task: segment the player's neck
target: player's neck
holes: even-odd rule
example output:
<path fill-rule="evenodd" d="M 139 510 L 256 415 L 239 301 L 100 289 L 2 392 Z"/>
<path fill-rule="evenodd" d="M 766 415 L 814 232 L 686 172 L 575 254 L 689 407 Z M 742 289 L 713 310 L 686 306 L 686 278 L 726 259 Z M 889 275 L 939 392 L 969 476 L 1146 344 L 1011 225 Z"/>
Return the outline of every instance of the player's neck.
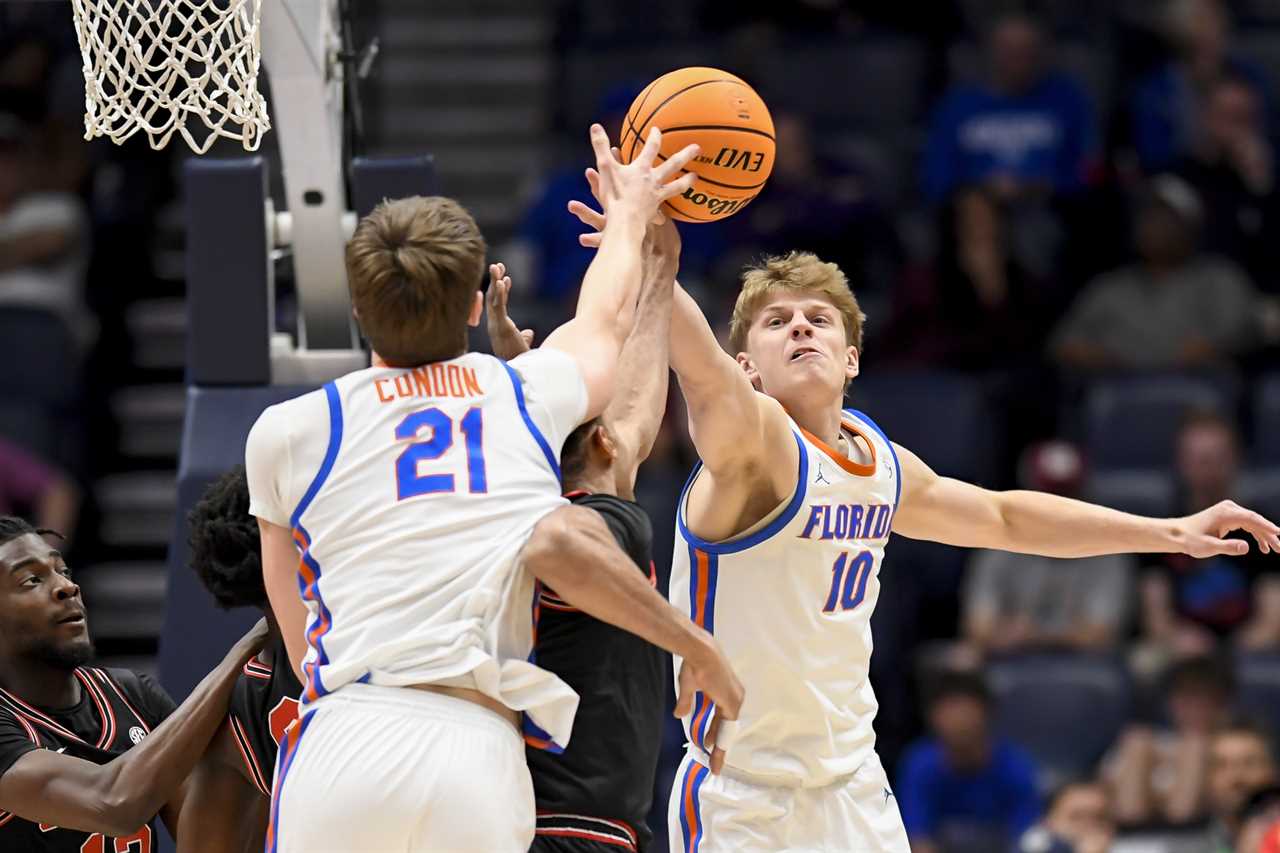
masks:
<path fill-rule="evenodd" d="M 842 410 L 840 406 L 840 400 L 833 406 L 829 404 L 802 404 L 785 406 L 788 414 L 802 428 L 833 446 L 838 444 L 841 432 Z"/>
<path fill-rule="evenodd" d="M 73 671 L 62 667 L 54 667 L 44 662 L 19 659 L 0 661 L 0 685 L 26 702 L 41 708 L 54 709 L 71 707 L 80 701 L 81 687 Z"/>
<path fill-rule="evenodd" d="M 569 494 L 575 492 L 586 492 L 590 494 L 615 494 L 617 490 L 616 478 L 610 469 L 599 469 L 601 470 L 584 472 L 564 482 L 564 493 Z"/>

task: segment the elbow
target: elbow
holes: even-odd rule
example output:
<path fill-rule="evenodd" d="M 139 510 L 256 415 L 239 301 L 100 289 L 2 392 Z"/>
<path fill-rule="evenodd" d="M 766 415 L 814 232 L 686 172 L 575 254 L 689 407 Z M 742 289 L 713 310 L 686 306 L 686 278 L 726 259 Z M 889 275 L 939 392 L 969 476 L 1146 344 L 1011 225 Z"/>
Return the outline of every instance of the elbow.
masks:
<path fill-rule="evenodd" d="M 127 837 L 138 831 L 155 813 L 150 813 L 133 797 L 108 793 L 103 799 L 101 816 L 95 830 L 105 835 L 113 837 Z"/>
<path fill-rule="evenodd" d="M 581 586 L 589 571 L 585 561 L 575 558 L 574 553 L 583 525 L 595 521 L 602 524 L 592 511 L 572 506 L 557 509 L 538 522 L 523 551 L 523 561 L 527 569 L 540 581 L 555 589 L 562 596 Z"/>

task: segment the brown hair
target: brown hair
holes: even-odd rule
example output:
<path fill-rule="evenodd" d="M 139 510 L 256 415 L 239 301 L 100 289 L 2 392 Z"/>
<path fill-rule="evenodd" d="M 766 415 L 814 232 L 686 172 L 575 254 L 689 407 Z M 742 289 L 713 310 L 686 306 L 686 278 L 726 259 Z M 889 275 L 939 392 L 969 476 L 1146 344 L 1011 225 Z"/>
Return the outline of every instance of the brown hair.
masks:
<path fill-rule="evenodd" d="M 848 344 L 861 352 L 865 317 L 842 272 L 836 264 L 822 261 L 813 253 L 793 251 L 783 256 L 767 257 L 757 265 L 747 268 L 744 273 L 742 287 L 733 311 L 730 327 L 730 344 L 735 352 L 745 352 L 748 332 L 758 311 L 773 292 L 780 290 L 813 292 L 830 300 L 841 316 Z"/>
<path fill-rule="evenodd" d="M 393 367 L 410 367 L 454 357 L 467 350 L 467 321 L 483 276 L 486 245 L 473 218 L 459 203 L 446 197 L 413 197 L 384 201 L 360 222 L 346 248 L 346 263 L 350 294 L 360 327 L 374 351 Z"/>

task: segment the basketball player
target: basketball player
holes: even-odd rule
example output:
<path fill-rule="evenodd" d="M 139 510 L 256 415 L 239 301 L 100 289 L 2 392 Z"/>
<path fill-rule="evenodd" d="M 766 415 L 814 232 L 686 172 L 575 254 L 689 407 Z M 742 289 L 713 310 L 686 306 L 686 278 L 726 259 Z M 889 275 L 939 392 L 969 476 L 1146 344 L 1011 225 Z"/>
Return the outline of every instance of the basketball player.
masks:
<path fill-rule="evenodd" d="M 191 565 L 221 608 L 253 607 L 263 610 L 269 632 L 262 652 L 245 664 L 232 694 L 226 723 L 216 735 L 188 781 L 180 820 L 179 853 L 213 853 L 263 848 L 274 772 L 279 743 L 287 727 L 296 719 L 301 686 L 291 666 L 263 585 L 259 536 L 256 520 L 249 514 L 249 494 L 243 466 L 237 466 L 212 482 L 188 516 Z"/>
<path fill-rule="evenodd" d="M 48 533 L 12 516 L 0 520 L 0 850 L 58 853 L 149 853 L 153 849 L 154 817 L 159 811 L 171 830 L 176 829 L 182 798 L 180 787 L 226 714 L 227 701 L 241 667 L 260 649 L 266 628 L 261 624 L 236 644 L 216 670 L 207 675 L 180 707 L 149 677 L 121 669 L 89 667 L 93 652 L 80 593 L 60 553 L 42 537 Z"/>
<path fill-rule="evenodd" d="M 720 776 L 707 773 L 707 750 L 716 743 L 708 723 L 716 716 L 715 702 L 699 695 L 685 724 L 690 746 L 670 795 L 669 826 L 672 851 L 814 850 L 909 851 L 909 845 L 887 778 L 874 749 L 875 699 L 868 680 L 871 641 L 870 618 L 880 590 L 878 575 L 889 533 L 950 544 L 1067 557 L 1116 553 L 1176 551 L 1199 557 L 1247 552 L 1248 542 L 1222 537 L 1236 528 L 1250 532 L 1264 553 L 1280 548 L 1280 527 L 1228 501 L 1190 517 L 1162 520 L 1139 517 L 1049 494 L 1025 491 L 995 492 L 937 475 L 914 453 L 890 442 L 868 416 L 841 406 L 847 386 L 859 373 L 863 315 L 840 269 L 805 252 L 767 259 L 746 271 L 729 330 L 736 359 L 723 351 L 694 300 L 677 288 L 671 328 L 670 358 L 688 407 L 690 432 L 701 459 L 680 497 L 670 594 L 722 643 L 749 694 Z M 569 207 L 586 225 L 600 229 L 607 218 L 578 201 Z M 593 190 L 607 192 L 610 176 L 588 171 Z M 597 244 L 599 235 L 586 234 L 583 245 Z"/>
<path fill-rule="evenodd" d="M 647 824 L 662 739 L 666 668 L 665 652 L 642 639 L 590 617 L 544 586 L 539 593 L 535 648 L 537 664 L 559 676 L 580 695 L 572 742 L 558 755 L 533 744 L 526 750 L 538 813 L 533 852 L 645 850 L 652 840 Z M 601 416 L 578 427 L 566 440 L 561 456 L 562 486 L 571 502 L 599 513 L 615 539 L 650 583 L 656 584 L 650 518 L 634 500 L 636 472 L 654 445 L 665 410 L 669 371 L 667 350 L 674 276 L 681 244 L 674 224 L 649 227 L 645 242 L 643 285 L 634 326 L 618 360 L 617 383 L 621 389 Z M 490 266 L 487 323 L 495 355 L 508 360 L 530 349 L 531 336 L 521 333 L 506 313 L 510 281 L 502 264 Z"/>
<path fill-rule="evenodd" d="M 599 555 L 608 529 L 591 512 L 568 506 L 560 495 L 558 452 L 572 429 L 601 413 L 611 397 L 618 351 L 631 328 L 641 275 L 641 240 L 661 201 L 689 187 L 689 179 L 670 180 L 698 151 L 693 145 L 656 167 L 657 133 L 630 167 L 614 162 L 601 126 L 590 133 L 598 162 L 611 177 L 604 205 L 615 216 L 582 286 L 576 318 L 552 333 L 542 347 L 508 363 L 466 351 L 467 326 L 479 324 L 485 244 L 469 214 L 450 199 L 416 198 L 385 202 L 361 222 L 346 250 L 354 312 L 373 350 L 372 365 L 263 412 L 245 447 L 252 513 L 259 519 L 265 585 L 293 664 L 303 676 L 301 717 L 281 747 L 266 845 L 269 850 L 526 850 L 534 835 L 533 796 L 515 711 L 523 711 L 531 734 L 567 745 L 578 697 L 560 680 L 530 663 L 534 575 L 575 606 L 684 656 L 693 675 L 681 682 L 688 702 L 695 686 L 727 702 L 731 718 L 742 692 L 712 638 L 654 592 L 611 541 L 603 551 L 604 565 L 571 558 L 575 542 L 583 555 Z"/>

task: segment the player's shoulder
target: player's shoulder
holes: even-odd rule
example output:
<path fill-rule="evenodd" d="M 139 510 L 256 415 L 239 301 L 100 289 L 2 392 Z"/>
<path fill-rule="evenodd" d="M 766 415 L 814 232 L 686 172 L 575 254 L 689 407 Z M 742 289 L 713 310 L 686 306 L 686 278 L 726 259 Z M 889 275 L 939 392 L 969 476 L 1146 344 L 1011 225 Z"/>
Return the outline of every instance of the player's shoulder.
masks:
<path fill-rule="evenodd" d="M 119 690 L 119 698 L 144 717 L 148 725 L 157 725 L 177 706 L 166 690 L 150 675 L 125 668 L 108 667 L 104 668 L 88 668 L 85 672 L 102 686 L 109 699 L 115 691 Z"/>
<path fill-rule="evenodd" d="M 638 531 L 651 531 L 652 523 L 647 513 L 638 503 L 614 495 L 593 493 L 578 493 L 569 495 L 571 503 L 593 510 L 602 514 L 619 520 Z"/>

